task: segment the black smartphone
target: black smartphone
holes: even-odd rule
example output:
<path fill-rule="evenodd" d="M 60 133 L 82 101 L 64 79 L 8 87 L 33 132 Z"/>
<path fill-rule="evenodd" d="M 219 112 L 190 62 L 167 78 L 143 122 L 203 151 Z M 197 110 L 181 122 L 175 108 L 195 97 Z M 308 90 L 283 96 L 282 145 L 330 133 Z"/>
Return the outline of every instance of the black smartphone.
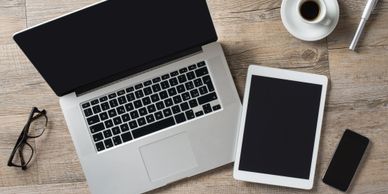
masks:
<path fill-rule="evenodd" d="M 329 185 L 342 191 L 347 191 L 355 173 L 365 152 L 367 148 L 369 143 L 369 139 L 363 136 L 348 129 L 346 129 L 340 141 L 332 159 L 330 163 L 323 179 L 323 182 Z"/>

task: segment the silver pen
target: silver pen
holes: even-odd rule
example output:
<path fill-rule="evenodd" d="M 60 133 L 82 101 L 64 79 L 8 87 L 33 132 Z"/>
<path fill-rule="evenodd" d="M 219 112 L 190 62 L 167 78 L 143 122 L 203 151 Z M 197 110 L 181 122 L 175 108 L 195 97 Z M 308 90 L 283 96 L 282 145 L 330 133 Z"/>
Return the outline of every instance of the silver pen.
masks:
<path fill-rule="evenodd" d="M 371 13 L 374 9 L 378 1 L 379 0 L 368 0 L 365 8 L 362 15 L 360 23 L 358 27 L 355 35 L 349 47 L 349 49 L 354 51 L 355 49 L 362 32 L 367 21 L 368 20 Z"/>

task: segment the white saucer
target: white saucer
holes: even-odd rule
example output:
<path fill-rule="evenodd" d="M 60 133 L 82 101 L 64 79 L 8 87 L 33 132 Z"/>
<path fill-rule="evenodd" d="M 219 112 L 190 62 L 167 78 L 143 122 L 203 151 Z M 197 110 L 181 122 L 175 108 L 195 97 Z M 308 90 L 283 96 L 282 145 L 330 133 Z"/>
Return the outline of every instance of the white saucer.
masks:
<path fill-rule="evenodd" d="M 299 39 L 307 41 L 314 41 L 322 39 L 329 35 L 335 28 L 338 22 L 339 18 L 339 8 L 337 0 L 324 0 L 327 1 L 332 1 L 336 3 L 329 2 L 331 3 L 326 3 L 328 17 L 332 19 L 331 24 L 327 26 L 320 24 L 309 24 L 305 22 L 301 19 L 299 15 L 297 6 L 298 2 L 297 0 L 283 0 L 281 7 L 281 15 L 282 21 L 284 25 L 290 34 Z"/>

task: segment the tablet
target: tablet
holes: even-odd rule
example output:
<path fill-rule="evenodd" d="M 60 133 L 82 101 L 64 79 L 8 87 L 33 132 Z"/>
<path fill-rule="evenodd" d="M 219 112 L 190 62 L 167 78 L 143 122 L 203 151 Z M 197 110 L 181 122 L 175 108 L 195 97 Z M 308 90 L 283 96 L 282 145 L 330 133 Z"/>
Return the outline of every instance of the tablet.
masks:
<path fill-rule="evenodd" d="M 313 185 L 320 137 L 323 114 L 328 80 L 326 76 L 251 65 L 248 70 L 239 135 L 237 145 L 233 176 L 238 180 L 304 189 L 311 189 Z"/>

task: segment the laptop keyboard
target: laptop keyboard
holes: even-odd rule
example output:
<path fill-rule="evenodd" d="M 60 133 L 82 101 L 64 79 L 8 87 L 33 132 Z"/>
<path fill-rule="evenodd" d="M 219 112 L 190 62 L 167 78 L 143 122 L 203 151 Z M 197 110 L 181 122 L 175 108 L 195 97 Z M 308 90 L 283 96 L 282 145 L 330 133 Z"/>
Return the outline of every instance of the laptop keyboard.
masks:
<path fill-rule="evenodd" d="M 119 145 L 177 124 L 186 122 L 193 119 L 221 109 L 215 89 L 208 71 L 207 64 L 203 61 L 189 66 L 137 84 L 97 98 L 83 103 L 81 105 L 97 151 L 101 151 Z"/>

